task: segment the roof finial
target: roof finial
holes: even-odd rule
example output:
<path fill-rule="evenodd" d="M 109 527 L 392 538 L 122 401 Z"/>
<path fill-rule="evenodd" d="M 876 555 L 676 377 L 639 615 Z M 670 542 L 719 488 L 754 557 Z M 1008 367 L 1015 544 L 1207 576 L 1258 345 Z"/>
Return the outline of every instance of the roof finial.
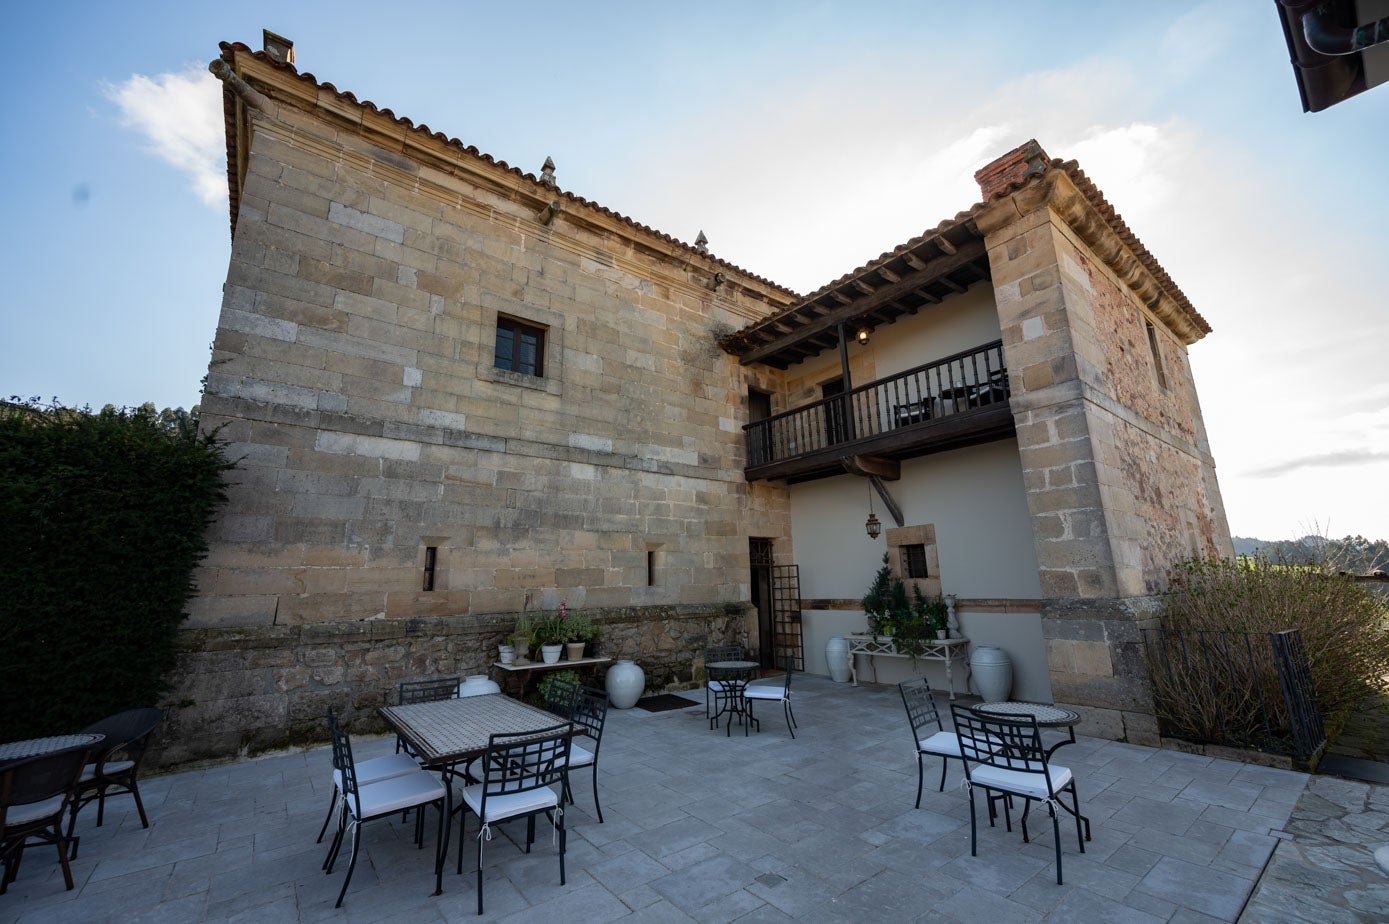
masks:
<path fill-rule="evenodd" d="M 708 253 L 708 240 L 702 229 L 699 232 L 695 241 L 695 246 L 701 253 Z"/>
<path fill-rule="evenodd" d="M 540 181 L 544 185 L 554 187 L 556 186 L 555 173 L 556 166 L 551 157 L 547 156 L 542 167 Z"/>

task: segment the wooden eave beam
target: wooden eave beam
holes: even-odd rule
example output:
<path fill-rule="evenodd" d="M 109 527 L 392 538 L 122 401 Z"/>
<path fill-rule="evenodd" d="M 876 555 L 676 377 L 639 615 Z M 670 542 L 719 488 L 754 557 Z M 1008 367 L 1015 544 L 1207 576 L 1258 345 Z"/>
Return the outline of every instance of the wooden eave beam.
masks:
<path fill-rule="evenodd" d="M 915 294 L 929 282 L 939 279 L 969 263 L 986 257 L 986 249 L 982 239 L 976 238 L 957 248 L 954 254 L 928 262 L 929 274 L 916 274 L 875 290 L 873 294 L 840 306 L 809 322 L 796 333 L 780 337 L 742 356 L 739 362 L 744 365 L 760 362 L 779 351 L 794 346 L 797 341 L 809 340 L 820 334 L 871 310 L 891 303 L 908 294 Z"/>

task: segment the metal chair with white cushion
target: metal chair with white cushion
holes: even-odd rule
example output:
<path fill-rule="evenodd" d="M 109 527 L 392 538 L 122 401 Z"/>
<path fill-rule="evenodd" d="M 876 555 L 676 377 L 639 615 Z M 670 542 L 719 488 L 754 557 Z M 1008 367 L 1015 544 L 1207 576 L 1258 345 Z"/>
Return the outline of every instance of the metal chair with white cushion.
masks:
<path fill-rule="evenodd" d="M 439 819 L 435 860 L 436 894 L 442 892 L 442 863 L 447 840 L 449 793 L 447 788 L 435 774 L 421 770 L 367 784 L 358 782 L 349 736 L 333 723 L 330 727 L 333 743 L 335 767 L 340 768 L 340 781 L 345 805 L 344 822 L 335 835 L 326 866 L 326 872 L 331 874 L 348 831 L 352 834 L 352 851 L 348 869 L 335 906 L 341 907 L 360 852 L 361 827 L 364 823 L 407 810 L 435 804 L 439 812 Z"/>
<path fill-rule="evenodd" d="M 977 855 L 974 788 L 981 787 L 988 792 L 1021 797 L 1026 800 L 1022 821 L 1024 843 L 1029 841 L 1027 821 L 1032 801 L 1046 804 L 1053 825 L 1058 884 L 1062 884 L 1062 864 L 1058 806 L 1076 817 L 1076 831 L 1081 854 L 1085 852 L 1079 807 L 1074 777 L 1069 768 L 1049 763 L 1047 750 L 1042 743 L 1036 717 L 1029 715 L 1012 718 L 988 717 L 959 705 L 952 705 L 952 714 L 961 749 L 969 791 L 971 814 L 971 856 Z M 1012 826 L 1006 799 L 1004 805 L 1005 821 L 1010 832 Z M 1072 799 L 1072 806 L 1066 807 L 1060 797 L 1068 791 Z"/>
<path fill-rule="evenodd" d="M 560 885 L 566 884 L 564 860 L 566 841 L 562 801 L 567 784 L 567 765 L 570 755 L 571 723 L 566 723 L 522 732 L 492 734 L 480 767 L 472 772 L 482 772 L 482 781 L 464 788 L 461 795 L 463 815 L 460 825 L 458 871 L 462 872 L 463 841 L 468 811 L 478 816 L 480 824 L 477 836 L 477 880 L 478 914 L 483 914 L 483 843 L 492 838 L 492 825 L 519 818 L 527 819 L 526 853 L 535 840 L 535 816 L 544 813 L 553 821 L 560 862 Z"/>
<path fill-rule="evenodd" d="M 414 759 L 403 753 L 392 754 L 357 762 L 355 766 L 358 786 L 362 786 L 388 779 L 420 771 L 421 767 Z M 337 813 L 341 820 L 343 808 L 342 787 L 342 769 L 336 764 L 337 753 L 334 749 L 333 790 L 329 808 L 316 842 L 321 843 L 329 823 Z M 336 716 L 331 706 L 327 712 L 330 729 L 338 728 Z M 325 858 L 324 867 L 328 864 Z"/>
<path fill-rule="evenodd" d="M 743 660 L 743 649 L 739 645 L 710 647 L 705 649 L 704 663 L 707 665 L 711 663 Z M 710 719 L 713 714 L 713 700 L 726 690 L 726 684 L 723 680 L 707 679 L 705 684 L 706 704 L 706 719 Z"/>
<path fill-rule="evenodd" d="M 920 808 L 924 782 L 924 757 L 928 755 L 942 757 L 940 789 L 943 793 L 948 761 L 952 759 L 963 761 L 958 738 L 954 731 L 944 730 L 929 684 L 924 677 L 899 683 L 899 689 L 909 720 L 918 760 L 918 788 L 915 807 Z"/>
<path fill-rule="evenodd" d="M 748 705 L 750 722 L 757 723 L 752 711 L 752 704 L 757 701 L 779 702 L 783 704 L 784 712 L 791 738 L 795 738 L 794 729 L 798 726 L 794 718 L 791 703 L 791 683 L 794 661 L 789 655 L 785 661 L 785 673 L 782 682 L 773 684 L 753 682 L 746 685 L 743 691 L 743 699 Z"/>
<path fill-rule="evenodd" d="M 608 706 L 608 694 L 604 691 L 585 686 L 580 688 L 574 699 L 571 716 L 574 723 L 582 727 L 585 738 L 583 744 L 571 743 L 568 764 L 568 769 L 592 767 L 592 782 L 596 813 L 599 823 L 604 823 L 598 796 L 597 773 L 598 757 Z M 566 794 L 569 804 L 573 804 L 573 797 L 566 777 Z"/>

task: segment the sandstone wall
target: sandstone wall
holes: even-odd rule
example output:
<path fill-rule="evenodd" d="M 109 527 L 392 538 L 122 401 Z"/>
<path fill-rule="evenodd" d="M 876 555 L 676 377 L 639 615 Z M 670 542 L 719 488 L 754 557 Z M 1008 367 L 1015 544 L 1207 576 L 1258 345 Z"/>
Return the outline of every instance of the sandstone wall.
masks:
<path fill-rule="evenodd" d="M 312 113 L 284 104 L 249 113 L 251 131 L 236 233 L 202 414 L 242 464 L 232 476 L 230 501 L 214 528 L 190 623 L 196 627 L 234 627 L 552 609 L 563 598 L 574 608 L 722 603 L 748 599 L 747 535 L 790 539 L 785 492 L 742 482 L 746 374 L 715 345 L 716 333 L 764 313 L 791 296 L 748 277 L 710 288 L 715 263 L 640 232 L 595 209 L 573 209 L 542 225 L 513 173 L 470 161 L 471 176 L 443 161 L 386 150 L 330 117 L 321 101 Z M 492 366 L 498 315 L 543 327 L 548 335 L 544 376 L 524 376 Z M 437 548 L 435 591 L 421 590 L 426 549 Z"/>
<path fill-rule="evenodd" d="M 333 707 L 353 732 L 385 732 L 377 707 L 395 702 L 396 685 L 403 680 L 487 673 L 499 643 L 513 631 L 515 616 L 500 615 L 484 617 L 457 616 L 213 629 L 189 629 L 180 634 L 180 656 L 174 693 L 163 705 L 167 714 L 150 757 L 153 767 L 226 759 L 273 749 L 326 742 L 326 709 Z M 743 607 L 674 607 L 588 611 L 604 627 L 603 655 L 636 660 L 647 674 L 647 694 L 692 686 L 706 645 L 746 644 Z M 583 674 L 585 681 L 602 686 L 603 669 Z M 502 671 L 492 670 L 491 678 L 503 682 Z"/>

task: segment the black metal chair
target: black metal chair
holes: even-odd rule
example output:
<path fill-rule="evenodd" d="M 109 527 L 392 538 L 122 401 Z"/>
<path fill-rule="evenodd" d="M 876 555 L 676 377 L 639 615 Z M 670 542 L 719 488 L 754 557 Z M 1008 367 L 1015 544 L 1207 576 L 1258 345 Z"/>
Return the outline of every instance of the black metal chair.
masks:
<path fill-rule="evenodd" d="M 969 790 L 971 814 L 971 856 L 977 855 L 974 787 L 983 787 L 987 792 L 1021 797 L 1026 800 L 1022 820 L 1023 842 L 1029 842 L 1027 822 L 1031 804 L 1034 799 L 1046 805 L 1053 824 L 1058 884 L 1062 884 L 1062 864 L 1058 806 L 1075 816 L 1080 853 L 1085 852 L 1075 779 L 1070 769 L 1050 763 L 1034 715 L 1014 718 L 987 717 L 955 704 L 952 715 L 960 744 Z M 1004 799 L 1004 814 L 1007 830 L 1012 831 L 1008 802 Z M 1068 808 L 1060 797 L 1068 791 L 1073 804 Z M 990 825 L 994 824 L 991 810 Z"/>
<path fill-rule="evenodd" d="M 945 730 L 928 683 L 923 677 L 899 683 L 899 689 L 911 727 L 914 744 L 918 759 L 918 788 L 915 807 L 920 808 L 924 782 L 924 755 L 942 757 L 940 788 L 943 793 L 948 761 L 952 759 L 963 761 L 958 737 L 955 732 Z"/>
<path fill-rule="evenodd" d="M 97 828 L 104 823 L 104 803 L 109 796 L 129 793 L 133 796 L 142 827 L 147 829 L 149 825 L 138 788 L 138 774 L 151 735 L 164 716 L 161 710 L 151 707 L 132 709 L 116 714 L 84 728 L 82 732 L 106 735 L 94 762 L 85 766 L 80 777 L 69 823 L 68 838 L 72 840 L 72 858 L 76 859 L 78 841 L 72 837 L 78 812 L 92 801 L 98 803 Z"/>
<path fill-rule="evenodd" d="M 389 816 L 402 811 L 436 805 L 440 815 L 437 835 L 435 865 L 436 895 L 442 892 L 442 866 L 448 838 L 449 790 L 434 774 L 421 770 L 368 784 L 359 784 L 349 736 L 334 721 L 329 724 L 333 747 L 333 764 L 339 769 L 345 809 L 344 822 L 335 834 L 325 867 L 326 872 L 331 874 L 348 831 L 352 834 L 351 859 L 335 907 L 341 907 L 353 874 L 360 850 L 361 827 L 366 822 Z"/>
<path fill-rule="evenodd" d="M 577 680 L 553 676 L 545 679 L 545 710 L 559 717 L 569 719 L 574 710 L 576 701 L 580 693 L 581 685 Z"/>
<path fill-rule="evenodd" d="M 358 785 L 365 785 L 418 771 L 422 768 L 414 759 L 404 754 L 397 753 L 358 762 L 355 766 Z M 342 794 L 342 769 L 337 762 L 338 752 L 333 749 L 333 790 L 329 808 L 316 842 L 321 844 L 330 820 L 337 814 L 340 826 L 345 823 L 345 807 Z M 334 710 L 330 707 L 327 714 L 331 735 L 334 730 L 340 730 Z M 328 862 L 325 858 L 324 869 Z"/>
<path fill-rule="evenodd" d="M 66 835 L 63 831 L 64 817 L 74 805 L 79 779 L 91 749 L 85 744 L 7 763 L 0 770 L 0 856 L 3 860 L 3 873 L 0 877 L 0 895 L 17 876 L 24 849 L 32 841 L 54 844 L 57 849 L 67 891 L 74 887 L 69 861 L 69 851 L 73 841 L 70 822 Z"/>
<path fill-rule="evenodd" d="M 581 744 L 571 742 L 568 769 L 592 766 L 592 782 L 596 813 L 599 823 L 604 823 L 599 801 L 597 780 L 598 758 L 609 702 L 608 694 L 604 691 L 585 686 L 578 691 L 572 711 L 571 720 L 582 727 L 587 741 Z M 565 791 L 569 804 L 573 804 L 573 796 L 566 776 Z"/>
<path fill-rule="evenodd" d="M 795 739 L 794 729 L 798 726 L 795 720 L 791 704 L 791 683 L 794 661 L 792 655 L 785 658 L 785 672 L 783 682 L 775 684 L 752 682 L 746 685 L 743 690 L 743 698 L 747 706 L 749 720 L 751 724 L 758 724 L 753 712 L 753 702 L 758 701 L 782 702 L 790 736 Z"/>
<path fill-rule="evenodd" d="M 398 684 L 397 705 L 406 705 L 450 699 L 458 697 L 458 688 L 462 680 L 462 676 L 455 676 L 416 681 L 403 681 Z M 414 757 L 413 751 L 403 738 L 397 736 L 396 753 L 404 752 Z"/>
<path fill-rule="evenodd" d="M 715 662 L 743 660 L 743 650 L 741 646 L 733 645 L 731 646 L 718 646 L 706 648 L 704 660 L 705 665 Z M 725 688 L 725 682 L 718 680 L 706 679 L 705 689 L 706 699 L 706 719 L 710 719 L 713 713 L 713 701 Z"/>
<path fill-rule="evenodd" d="M 468 811 L 477 815 L 480 824 L 477 836 L 477 880 L 478 914 L 483 914 L 483 843 L 492 837 L 491 825 L 519 818 L 528 820 L 525 849 L 528 854 L 535 839 L 535 816 L 543 813 L 553 820 L 559 856 L 561 885 L 565 884 L 565 865 L 566 834 L 563 819 L 562 795 L 568 786 L 567 772 L 572 726 L 566 722 L 554 726 L 521 732 L 492 734 L 480 768 L 482 781 L 464 788 L 461 795 L 463 815 L 460 821 L 458 872 L 462 872 L 463 841 Z"/>

